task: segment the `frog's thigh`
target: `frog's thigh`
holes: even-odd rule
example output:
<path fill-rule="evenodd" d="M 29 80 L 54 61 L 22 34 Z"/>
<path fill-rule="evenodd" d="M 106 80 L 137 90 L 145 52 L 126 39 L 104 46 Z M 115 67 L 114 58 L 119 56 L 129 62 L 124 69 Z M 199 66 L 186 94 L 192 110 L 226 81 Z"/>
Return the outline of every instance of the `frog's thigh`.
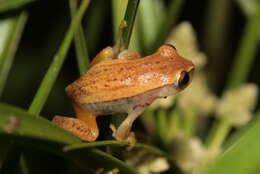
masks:
<path fill-rule="evenodd" d="M 64 117 L 60 116 L 55 116 L 52 121 L 53 122 L 59 126 L 71 132 L 85 141 L 95 141 L 97 138 L 99 134 L 99 132 L 96 121 L 96 115 L 93 114 L 89 112 L 85 112 L 82 109 L 75 107 L 76 115 L 77 113 L 77 118 Z"/>
<path fill-rule="evenodd" d="M 126 60 L 135 59 L 139 59 L 140 58 L 140 54 L 139 53 L 134 51 L 125 50 L 121 52 L 120 52 L 117 58 L 118 59 L 128 59 Z"/>
<path fill-rule="evenodd" d="M 116 131 L 113 136 L 119 141 L 129 141 L 130 129 L 131 131 L 132 125 L 133 123 L 138 116 L 143 112 L 144 108 L 142 107 L 138 107 L 134 109 L 130 112 L 129 112 L 127 117 L 126 118 L 121 124 Z"/>

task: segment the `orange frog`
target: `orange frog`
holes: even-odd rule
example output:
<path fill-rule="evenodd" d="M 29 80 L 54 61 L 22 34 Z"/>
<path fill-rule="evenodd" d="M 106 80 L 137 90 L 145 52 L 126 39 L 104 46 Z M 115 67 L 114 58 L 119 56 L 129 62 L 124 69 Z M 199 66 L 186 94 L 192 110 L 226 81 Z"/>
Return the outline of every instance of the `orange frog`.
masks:
<path fill-rule="evenodd" d="M 92 62 L 89 70 L 77 80 L 71 84 L 66 88 L 66 92 L 71 99 L 77 116 L 77 118 L 73 118 L 58 116 L 53 117 L 53 122 L 78 136 L 83 140 L 88 141 L 95 141 L 99 134 L 99 132 L 96 121 L 96 117 L 100 115 L 105 115 L 121 113 L 128 113 L 127 117 L 113 134 L 116 140 L 130 142 L 130 131 L 134 121 L 144 110 L 148 106 L 157 98 L 165 98 L 182 90 L 191 82 L 194 66 L 192 62 L 180 56 L 172 45 L 167 44 L 160 47 L 154 54 L 141 58 L 138 53 L 132 52 L 126 50 L 121 52 L 115 56 L 115 48 L 109 47 L 102 50 L 95 58 Z"/>

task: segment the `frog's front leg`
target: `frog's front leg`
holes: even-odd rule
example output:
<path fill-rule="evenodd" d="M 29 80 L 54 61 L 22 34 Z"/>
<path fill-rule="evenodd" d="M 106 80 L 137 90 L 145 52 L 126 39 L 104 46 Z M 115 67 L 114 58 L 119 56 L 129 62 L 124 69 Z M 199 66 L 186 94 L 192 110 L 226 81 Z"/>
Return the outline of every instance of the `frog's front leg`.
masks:
<path fill-rule="evenodd" d="M 113 138 L 114 136 L 116 140 L 121 141 L 130 142 L 131 144 L 132 140 L 130 135 L 130 131 L 132 127 L 132 125 L 136 118 L 144 111 L 144 107 L 137 106 L 137 107 L 131 110 L 128 114 L 126 118 L 120 125 L 117 130 L 113 133 Z"/>
<path fill-rule="evenodd" d="M 79 106 L 75 105 L 74 106 L 77 116 L 77 118 L 66 117 L 55 115 L 52 121 L 52 122 L 61 127 L 71 132 L 75 135 L 82 139 L 82 140 L 91 142 L 96 140 L 99 134 L 98 125 L 97 127 L 96 119 L 96 115 L 92 113 L 82 109 Z"/>

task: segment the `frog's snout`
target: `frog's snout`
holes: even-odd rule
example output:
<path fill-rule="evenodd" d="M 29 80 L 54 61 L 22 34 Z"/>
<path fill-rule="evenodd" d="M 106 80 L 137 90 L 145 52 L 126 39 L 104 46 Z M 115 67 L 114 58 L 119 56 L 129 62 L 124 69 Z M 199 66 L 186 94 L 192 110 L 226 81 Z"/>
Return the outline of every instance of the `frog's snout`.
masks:
<path fill-rule="evenodd" d="M 187 71 L 182 71 L 179 76 L 177 83 L 177 85 L 179 89 L 183 89 L 187 87 L 190 83 L 191 82 L 194 70 L 194 68 L 191 69 Z"/>

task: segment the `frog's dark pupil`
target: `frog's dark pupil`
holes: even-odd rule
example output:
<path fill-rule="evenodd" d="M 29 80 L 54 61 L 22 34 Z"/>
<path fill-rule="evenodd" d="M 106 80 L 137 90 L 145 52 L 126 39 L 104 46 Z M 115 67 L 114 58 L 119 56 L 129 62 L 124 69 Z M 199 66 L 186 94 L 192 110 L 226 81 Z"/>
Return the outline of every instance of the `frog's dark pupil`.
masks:
<path fill-rule="evenodd" d="M 186 86 L 189 82 L 190 78 L 188 73 L 184 71 L 181 73 L 181 76 L 179 80 L 179 87 L 182 88 Z"/>

